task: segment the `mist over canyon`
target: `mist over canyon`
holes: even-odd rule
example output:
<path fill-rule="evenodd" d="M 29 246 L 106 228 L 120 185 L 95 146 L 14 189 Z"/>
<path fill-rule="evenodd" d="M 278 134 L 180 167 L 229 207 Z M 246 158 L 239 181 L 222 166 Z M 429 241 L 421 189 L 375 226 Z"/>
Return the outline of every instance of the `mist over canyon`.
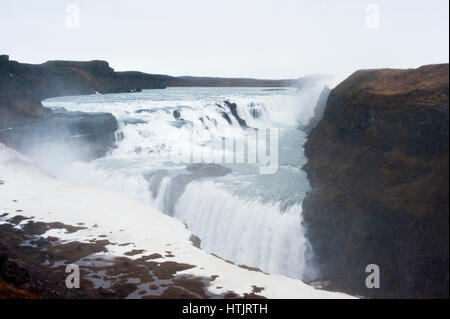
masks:
<path fill-rule="evenodd" d="M 34 175 L 27 165 L 36 165 L 59 181 L 41 183 L 62 183 L 58 188 L 81 187 L 73 192 L 91 198 L 86 206 L 77 208 L 90 225 L 84 229 L 74 229 L 73 239 L 57 232 L 31 233 L 34 216 L 49 222 L 63 222 L 68 230 L 72 222 L 81 227 L 87 222 L 75 219 L 77 212 L 64 213 L 64 205 L 58 205 L 60 220 L 50 220 L 31 204 L 25 209 L 10 205 L 15 198 L 6 198 L 1 211 L 3 234 L 9 234 L 19 214 L 25 219 L 17 224 L 31 235 L 51 242 L 54 236 L 81 243 L 96 226 L 104 233 L 96 233 L 97 246 L 73 261 L 81 263 L 103 250 L 117 258 L 136 258 L 131 261 L 148 267 L 157 280 L 153 294 L 149 279 L 130 266 L 129 278 L 139 277 L 139 282 L 128 286 L 111 272 L 104 276 L 101 283 L 92 279 L 92 286 L 102 285 L 111 297 L 163 296 L 192 297 L 231 297 L 221 288 L 226 287 L 236 296 L 292 297 L 296 296 L 343 297 L 328 290 L 366 297 L 387 298 L 448 298 L 448 63 L 405 70 L 386 69 L 357 71 L 346 79 L 320 75 L 284 80 L 175 77 L 134 72 L 115 72 L 106 61 L 75 62 L 51 61 L 38 65 L 22 64 L 0 56 L 0 139 L 4 166 L 0 179 L 7 194 L 20 196 L 20 180 Z M 260 174 L 261 163 L 247 160 L 253 156 L 248 147 L 232 148 L 232 158 L 245 158 L 245 163 L 226 162 L 225 141 L 256 143 L 254 133 L 273 129 L 277 132 L 277 168 L 273 174 Z M 215 152 L 220 148 L 223 160 L 212 163 L 175 163 L 169 159 L 174 149 L 185 154 Z M 379 265 L 381 272 L 381 289 L 367 289 L 365 267 L 370 264 Z M 100 209 L 109 194 L 120 194 L 128 204 L 113 200 L 117 207 L 110 217 Z M 0 242 L 13 257 L 21 257 L 20 244 L 3 236 Z M 42 263 L 32 267 L 39 268 L 45 278 L 47 264 L 57 268 L 65 266 L 41 253 Z M 236 286 L 234 276 L 244 271 L 252 276 L 240 286 Z M 164 244 L 152 246 L 146 242 L 149 236 L 175 246 L 164 251 Z M 43 194 L 39 207 L 54 207 Z M 32 163 L 11 151 L 15 149 L 31 158 Z M 99 292 L 90 288 L 83 293 L 94 295 Z M 161 273 L 154 262 L 167 266 Z M 101 243 L 102 237 L 119 245 Z M 27 204 L 33 190 L 22 200 Z M 122 224 L 123 235 L 115 228 Z M 5 278 L 21 289 L 21 284 Z"/>

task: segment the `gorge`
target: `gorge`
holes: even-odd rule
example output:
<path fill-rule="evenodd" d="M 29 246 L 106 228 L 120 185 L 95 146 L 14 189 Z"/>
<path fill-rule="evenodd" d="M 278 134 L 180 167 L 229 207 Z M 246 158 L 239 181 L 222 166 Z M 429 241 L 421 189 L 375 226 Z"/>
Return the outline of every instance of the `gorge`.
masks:
<path fill-rule="evenodd" d="M 357 71 L 331 91 L 323 117 L 309 135 L 304 149 L 309 162 L 304 166 L 313 189 L 303 202 L 304 216 L 309 238 L 317 257 L 323 275 L 334 282 L 340 289 L 374 297 L 409 298 L 448 298 L 449 232 L 448 144 L 449 140 L 448 64 L 426 66 L 409 70 L 382 69 Z M 381 288 L 368 290 L 365 286 L 365 267 L 370 264 L 378 264 L 381 274 Z"/>
<path fill-rule="evenodd" d="M 203 250 L 250 269 L 311 281 L 329 282 L 325 289 L 374 298 L 413 298 L 448 297 L 448 64 L 426 66 L 409 70 L 358 70 L 334 88 L 328 78 L 302 78 L 298 80 L 269 80 L 174 77 L 133 72 L 116 72 L 104 61 L 79 62 L 53 61 L 38 65 L 24 65 L 0 56 L 0 142 L 33 157 L 41 167 L 60 179 L 82 185 L 115 191 L 149 205 L 180 220 L 200 239 L 199 244 Z M 222 165 L 206 167 L 167 164 L 165 156 L 176 145 L 212 145 L 215 140 L 228 136 L 244 138 L 248 128 L 278 128 L 280 132 L 280 170 L 269 177 L 258 176 L 254 166 Z M 381 289 L 368 289 L 364 286 L 367 264 L 379 264 L 381 275 Z M 70 146 L 53 153 L 43 152 L 38 148 L 48 140 Z M 69 166 L 54 161 L 46 162 L 49 156 L 59 157 L 58 153 L 71 153 Z M 271 92 L 263 87 L 279 88 Z"/>

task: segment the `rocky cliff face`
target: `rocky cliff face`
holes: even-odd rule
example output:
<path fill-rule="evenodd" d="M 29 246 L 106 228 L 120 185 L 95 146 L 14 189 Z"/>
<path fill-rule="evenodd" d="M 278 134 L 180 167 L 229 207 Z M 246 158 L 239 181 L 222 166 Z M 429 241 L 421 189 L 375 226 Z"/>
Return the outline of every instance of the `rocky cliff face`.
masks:
<path fill-rule="evenodd" d="M 49 61 L 42 64 L 26 64 L 8 60 L 7 55 L 0 59 L 0 92 L 4 96 L 10 91 L 25 91 L 39 100 L 51 97 L 71 95 L 102 93 L 128 92 L 142 89 L 167 88 L 167 82 L 173 77 L 162 75 L 154 75 L 135 72 L 116 72 L 109 66 L 108 62 L 98 60 L 82 62 L 76 61 Z"/>
<path fill-rule="evenodd" d="M 117 75 L 105 61 L 74 62 L 68 61 L 50 61 L 40 65 L 21 64 L 15 61 L 9 61 L 9 57 L 3 54 L 0 58 L 0 142 L 25 152 L 29 146 L 44 143 L 61 143 L 77 149 L 79 155 L 78 159 L 87 160 L 104 155 L 108 149 L 114 146 L 114 133 L 117 128 L 117 122 L 111 114 L 105 113 L 90 114 L 77 112 L 53 111 L 43 107 L 40 101 L 46 98 L 67 95 L 91 94 L 95 92 L 126 92 L 136 89 L 135 85 L 140 84 L 146 87 L 165 87 L 155 80 L 151 83 L 133 82 L 127 82 L 123 74 Z"/>
<path fill-rule="evenodd" d="M 308 234 L 324 279 L 329 279 L 335 288 L 370 297 L 398 297 L 402 298 L 449 297 L 449 241 L 449 109 L 448 90 L 449 64 L 423 66 L 413 70 L 366 70 L 356 72 L 330 92 L 323 118 L 310 133 L 304 150 L 309 160 L 305 167 L 313 189 L 304 201 L 304 219 L 308 230 Z M 380 269 L 381 285 L 379 289 L 369 289 L 365 287 L 366 269 L 367 264 L 377 264 Z"/>
<path fill-rule="evenodd" d="M 38 116 L 26 116 L 12 119 L 13 124 L 10 123 L 11 127 L 0 131 L 0 142 L 31 156 L 45 152 L 50 156 L 62 152 L 66 153 L 60 158 L 65 158 L 68 160 L 81 160 L 88 161 L 96 158 L 105 156 L 108 150 L 115 147 L 115 132 L 118 128 L 117 122 L 114 116 L 109 113 L 95 113 L 69 112 L 63 109 L 59 110 L 52 110 L 44 109 L 43 113 Z"/>

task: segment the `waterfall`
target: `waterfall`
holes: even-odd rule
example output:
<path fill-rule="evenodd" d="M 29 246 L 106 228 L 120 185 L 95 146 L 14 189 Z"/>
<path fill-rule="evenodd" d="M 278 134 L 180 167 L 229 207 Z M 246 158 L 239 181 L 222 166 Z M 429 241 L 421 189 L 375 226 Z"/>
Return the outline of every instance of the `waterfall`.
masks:
<path fill-rule="evenodd" d="M 53 169 L 54 174 L 61 178 L 98 187 L 118 190 L 184 222 L 194 235 L 200 238 L 202 249 L 240 265 L 258 268 L 265 272 L 281 274 L 292 277 L 306 279 L 314 278 L 316 273 L 309 263 L 312 255 L 302 222 L 301 202 L 310 185 L 301 168 L 306 161 L 302 146 L 306 137 L 298 128 L 308 123 L 325 85 L 322 83 L 308 86 L 302 90 L 284 89 L 274 92 L 263 89 L 196 88 L 172 88 L 165 90 L 145 90 L 141 93 L 97 95 L 49 99 L 43 103 L 50 107 L 63 107 L 69 110 L 112 112 L 118 120 L 120 128 L 117 147 L 105 157 L 90 163 L 72 163 L 62 169 Z M 210 147 L 216 141 L 225 137 L 243 138 L 245 132 L 243 123 L 250 128 L 280 128 L 279 167 L 276 174 L 261 176 L 252 164 L 218 164 L 217 168 L 227 169 L 225 173 L 217 175 L 193 174 L 186 169 L 187 163 L 176 164 L 170 162 L 169 154 L 175 147 L 190 153 L 194 147 Z"/>
<path fill-rule="evenodd" d="M 213 182 L 192 182 L 188 187 L 176 204 L 175 216 L 188 225 L 189 229 L 201 239 L 201 248 L 240 265 L 247 265 L 260 268 L 263 272 L 282 274 L 297 278 L 309 278 L 314 276 L 306 266 L 310 255 L 309 243 L 305 239 L 301 216 L 301 205 L 297 204 L 282 213 L 279 205 L 275 203 L 261 203 L 258 199 L 250 200 L 244 200 L 227 192 Z"/>

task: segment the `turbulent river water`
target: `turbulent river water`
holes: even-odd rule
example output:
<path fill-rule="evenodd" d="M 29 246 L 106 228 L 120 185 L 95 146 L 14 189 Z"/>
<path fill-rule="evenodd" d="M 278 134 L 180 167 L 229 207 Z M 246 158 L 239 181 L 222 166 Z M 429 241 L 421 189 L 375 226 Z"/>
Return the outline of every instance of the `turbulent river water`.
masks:
<path fill-rule="evenodd" d="M 306 137 L 300 127 L 309 121 L 324 86 L 316 84 L 300 90 L 289 88 L 169 88 L 162 90 L 146 90 L 134 93 L 76 96 L 49 99 L 43 102 L 46 107 L 62 107 L 71 111 L 100 112 L 111 112 L 118 119 L 117 147 L 109 152 L 107 156 L 88 163 L 74 162 L 69 165 L 50 165 L 46 167 L 58 178 L 102 188 L 115 190 L 141 201 L 181 220 L 201 241 L 201 248 L 236 263 L 259 268 L 265 272 L 281 274 L 294 278 L 311 279 L 315 276 L 314 267 L 310 266 L 311 251 L 304 234 L 301 203 L 310 186 L 306 174 L 301 168 L 306 161 L 303 149 Z M 191 154 L 211 151 L 225 145 L 226 141 L 252 141 L 254 131 L 267 131 L 267 151 L 277 151 L 276 170 L 270 174 L 261 174 L 261 163 L 238 162 L 235 158 L 229 163 L 218 162 L 213 165 L 203 166 L 172 160 L 175 149 L 179 154 Z M 239 149 L 235 147 L 230 150 L 245 159 L 249 158 L 248 148 Z M 278 145 L 270 144 L 269 136 L 276 133 Z M 189 159 L 195 162 L 193 154 Z M 277 148 L 269 150 L 270 145 Z"/>

